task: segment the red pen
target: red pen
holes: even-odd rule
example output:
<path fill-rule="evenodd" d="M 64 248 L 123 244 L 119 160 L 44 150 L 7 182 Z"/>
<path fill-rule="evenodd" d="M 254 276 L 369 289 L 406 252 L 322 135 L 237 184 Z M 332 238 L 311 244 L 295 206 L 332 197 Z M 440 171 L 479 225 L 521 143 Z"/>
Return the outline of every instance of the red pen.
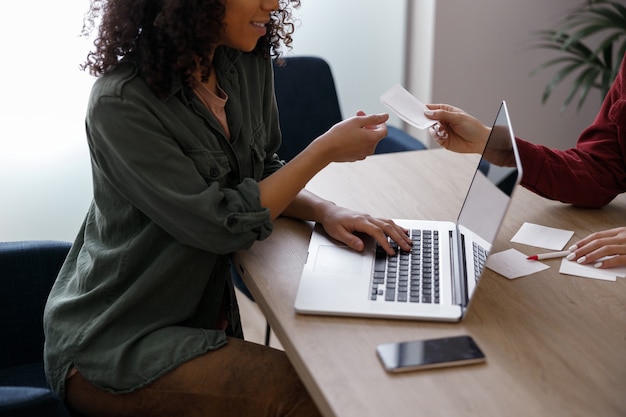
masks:
<path fill-rule="evenodd" d="M 572 252 L 568 251 L 558 251 L 560 252 L 555 252 L 549 253 L 539 254 L 527 257 L 528 260 L 539 260 L 564 257 L 570 254 Z"/>

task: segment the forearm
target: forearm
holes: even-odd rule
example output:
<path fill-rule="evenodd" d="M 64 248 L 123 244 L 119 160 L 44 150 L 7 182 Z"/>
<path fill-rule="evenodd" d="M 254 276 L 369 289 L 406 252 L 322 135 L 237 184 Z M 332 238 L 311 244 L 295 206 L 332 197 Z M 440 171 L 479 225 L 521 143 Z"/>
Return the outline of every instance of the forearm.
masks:
<path fill-rule="evenodd" d="M 338 123 L 311 143 L 307 148 L 279 170 L 264 179 L 259 183 L 260 193 L 260 199 L 262 206 L 270 210 L 271 219 L 277 218 L 292 202 L 312 177 L 331 162 L 350 162 L 361 160 L 374 153 L 377 144 L 387 133 L 385 123 L 388 118 L 388 114 L 368 115 L 361 114 Z"/>
<path fill-rule="evenodd" d="M 564 151 L 548 148 L 544 146 L 519 141 L 520 158 L 522 162 L 524 173 L 522 185 L 541 196 L 563 202 L 586 207 L 601 207 L 607 204 L 618 194 L 626 190 L 626 184 L 618 182 L 620 177 L 614 174 L 619 171 L 621 162 L 614 156 L 600 152 L 584 151 L 577 148 L 568 149 Z"/>
<path fill-rule="evenodd" d="M 272 220 L 276 218 L 282 214 L 303 219 L 314 220 L 317 213 L 313 206 L 317 207 L 320 202 L 318 198 L 313 198 L 311 193 L 301 192 L 312 177 L 330 162 L 325 156 L 322 149 L 313 144 L 308 147 L 306 151 L 301 153 L 275 173 L 262 180 L 259 184 L 261 205 L 269 209 Z"/>
<path fill-rule="evenodd" d="M 282 215 L 289 217 L 302 220 L 306 220 L 318 222 L 322 222 L 325 212 L 327 212 L 328 208 L 335 205 L 334 203 L 324 199 L 306 190 L 302 190 L 287 208 L 283 211 Z"/>

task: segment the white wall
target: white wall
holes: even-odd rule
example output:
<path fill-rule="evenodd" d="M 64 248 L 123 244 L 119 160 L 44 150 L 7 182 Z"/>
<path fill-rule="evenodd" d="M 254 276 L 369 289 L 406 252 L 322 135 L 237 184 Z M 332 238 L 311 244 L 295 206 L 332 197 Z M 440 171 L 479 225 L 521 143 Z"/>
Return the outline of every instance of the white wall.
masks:
<path fill-rule="evenodd" d="M 445 102 L 462 108 L 488 124 L 493 122 L 500 100 L 506 99 L 516 135 L 534 142 L 562 149 L 573 146 L 581 130 L 591 123 L 600 106 L 600 95 L 596 90 L 590 94 L 584 107 L 577 114 L 575 102 L 563 114 L 559 109 L 567 93 L 569 78 L 550 98 L 546 105 L 541 104 L 542 91 L 555 70 L 544 71 L 531 78 L 528 74 L 554 53 L 531 48 L 534 39 L 531 33 L 537 30 L 554 28 L 567 10 L 581 3 L 570 0 L 471 0 L 447 0 L 437 2 L 435 25 L 432 94 L 431 101 L 436 102 Z"/>
<path fill-rule="evenodd" d="M 383 112 L 388 110 L 380 103 L 379 96 L 395 83 L 403 82 L 404 50 L 405 0 L 394 0 L 385 2 L 384 7 L 379 0 L 303 0 L 301 8 L 295 12 L 300 21 L 294 36 L 293 50 L 285 55 L 312 55 L 319 56 L 327 60 L 333 72 L 343 116 L 348 117 L 360 110 L 370 113 Z M 394 119 L 394 124 L 399 125 L 398 119 Z"/>
<path fill-rule="evenodd" d="M 0 136 L 0 240 L 45 239 L 73 240 L 91 199 L 91 178 L 87 148 L 84 138 L 84 116 L 85 106 L 92 78 L 78 69 L 90 47 L 87 41 L 79 36 L 82 26 L 82 18 L 88 7 L 88 0 L 72 0 L 68 2 L 51 2 L 47 0 L 36 0 L 25 2 L 0 2 L 0 48 L 4 57 L 1 71 L 2 87 L 0 118 L 2 129 Z"/>

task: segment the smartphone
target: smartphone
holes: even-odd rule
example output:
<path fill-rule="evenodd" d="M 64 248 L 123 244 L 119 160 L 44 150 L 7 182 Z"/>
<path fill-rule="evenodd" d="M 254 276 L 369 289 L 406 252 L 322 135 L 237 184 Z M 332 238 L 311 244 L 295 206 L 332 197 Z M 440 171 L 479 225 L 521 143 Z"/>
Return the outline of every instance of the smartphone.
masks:
<path fill-rule="evenodd" d="M 387 372 L 399 372 L 440 367 L 454 366 L 485 362 L 486 358 L 484 354 L 471 336 L 464 335 L 460 336 L 384 344 L 377 346 L 377 354 Z"/>

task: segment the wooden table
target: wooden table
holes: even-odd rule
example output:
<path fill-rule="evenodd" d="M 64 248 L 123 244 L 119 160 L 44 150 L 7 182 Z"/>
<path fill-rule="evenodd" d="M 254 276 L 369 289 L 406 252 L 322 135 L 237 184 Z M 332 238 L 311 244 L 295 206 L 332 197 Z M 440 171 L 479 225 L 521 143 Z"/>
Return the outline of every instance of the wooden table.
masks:
<path fill-rule="evenodd" d="M 411 321 L 298 315 L 293 305 L 312 227 L 310 223 L 283 218 L 276 222 L 274 234 L 237 255 L 238 266 L 244 270 L 243 278 L 320 409 L 327 416 L 604 416 L 626 416 L 626 278 L 610 282 L 558 274 L 559 259 L 544 261 L 552 268 L 530 276 L 509 280 L 489 270 L 481 281 L 468 315 L 461 323 L 435 323 Z M 442 150 L 430 150 L 372 156 L 358 163 L 332 164 L 316 176 L 306 188 L 341 205 L 382 217 L 455 220 L 476 162 L 476 155 L 461 155 Z M 583 209 L 544 199 L 519 186 L 493 252 L 513 247 L 527 254 L 535 253 L 537 248 L 511 243 L 510 239 L 525 221 L 575 231 L 571 243 L 597 230 L 626 225 L 626 195 L 622 195 L 602 210 Z M 488 356 L 485 364 L 391 375 L 383 371 L 374 350 L 381 343 L 447 336 L 470 333 Z M 413 193 L 399 190 L 401 184 L 413 189 Z"/>

